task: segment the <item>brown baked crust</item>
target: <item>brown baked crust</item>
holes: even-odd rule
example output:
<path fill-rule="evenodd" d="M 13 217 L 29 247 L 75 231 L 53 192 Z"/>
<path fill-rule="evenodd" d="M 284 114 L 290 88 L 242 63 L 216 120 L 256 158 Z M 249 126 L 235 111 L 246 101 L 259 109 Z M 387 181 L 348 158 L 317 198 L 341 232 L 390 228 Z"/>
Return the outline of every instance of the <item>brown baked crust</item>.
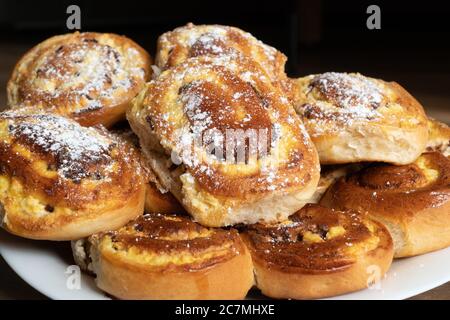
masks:
<path fill-rule="evenodd" d="M 166 214 L 181 213 L 185 213 L 184 209 L 177 199 L 169 192 L 163 193 L 158 189 L 154 182 L 148 182 L 146 191 L 145 208 L 145 213 L 159 213 Z"/>
<path fill-rule="evenodd" d="M 152 157 L 163 157 L 170 167 L 170 157 L 174 155 L 183 161 L 183 165 L 175 167 L 174 171 L 181 172 L 179 187 L 175 184 L 163 185 L 179 198 L 185 208 L 200 223 L 210 226 L 220 226 L 241 223 L 253 223 L 258 221 L 256 209 L 248 208 L 241 218 L 232 211 L 244 206 L 256 205 L 261 201 L 276 197 L 292 196 L 294 204 L 282 210 L 273 209 L 265 221 L 275 221 L 301 208 L 314 191 L 319 177 L 319 167 L 317 154 L 301 122 L 280 89 L 272 84 L 264 71 L 259 65 L 244 57 L 222 56 L 193 58 L 162 73 L 159 77 L 148 84 L 146 90 L 139 95 L 128 114 L 128 118 L 133 129 L 139 137 L 144 151 Z M 241 161 L 223 161 L 205 151 L 209 144 L 207 136 L 212 132 L 226 140 L 231 130 L 246 132 L 249 128 L 260 134 L 258 142 L 270 141 L 266 155 L 260 149 L 252 152 L 246 141 L 244 149 L 246 158 Z M 154 172 L 163 180 L 161 169 L 152 164 Z M 199 137 L 205 142 L 199 146 L 191 143 Z M 228 155 L 225 142 L 217 148 Z M 233 158 L 237 152 L 235 147 L 231 154 Z"/>
<path fill-rule="evenodd" d="M 90 237 L 92 265 L 97 277 L 96 281 L 99 288 L 118 298 L 127 299 L 243 299 L 253 284 L 253 272 L 251 258 L 248 251 L 235 230 L 210 229 L 203 227 L 184 216 L 153 214 L 145 214 L 117 231 L 99 234 Z"/>
<path fill-rule="evenodd" d="M 132 98 L 139 92 L 151 75 L 151 59 L 147 52 L 131 40 L 123 36 L 105 33 L 74 33 L 62 35 L 52 37 L 39 44 L 26 53 L 15 66 L 7 87 L 8 105 L 14 109 L 25 107 L 33 107 L 73 118 L 81 124 L 87 126 L 99 124 L 109 126 L 123 118 Z"/>
<path fill-rule="evenodd" d="M 379 161 L 400 164 L 407 164 L 413 162 L 424 150 L 428 138 L 427 127 L 427 119 L 422 107 L 408 92 L 395 82 L 387 82 L 355 74 L 329 72 L 324 74 L 312 75 L 294 80 L 295 109 L 302 118 L 309 133 L 318 150 L 321 164 L 334 164 L 367 161 Z"/>
<path fill-rule="evenodd" d="M 332 207 L 342 209 L 346 208 L 367 211 L 371 217 L 385 224 L 393 236 L 395 249 L 395 257 L 403 257 L 416 255 L 440 249 L 450 245 L 450 160 L 438 152 L 423 154 L 415 163 L 403 166 L 381 165 L 374 165 L 340 180 L 330 188 L 323 198 L 321 204 Z"/>
<path fill-rule="evenodd" d="M 7 230 L 23 237 L 52 240 L 69 240 L 82 238 L 93 233 L 119 227 L 143 212 L 145 193 L 145 175 L 141 168 L 138 154 L 129 144 L 101 128 L 89 128 L 80 126 L 77 122 L 54 114 L 36 113 L 32 110 L 18 110 L 0 113 L 0 187 L 0 199 L 4 210 L 3 225 Z"/>
<path fill-rule="evenodd" d="M 143 155 L 140 146 L 138 137 L 136 136 L 127 123 L 125 124 L 120 124 L 111 129 L 114 134 L 118 135 L 123 139 L 127 141 L 135 147 L 139 152 L 143 169 L 147 171 L 148 181 L 146 188 L 145 207 L 145 213 L 161 213 L 165 214 L 184 213 L 186 212 L 178 200 L 167 190 L 163 190 L 158 181 L 156 176 Z"/>
<path fill-rule="evenodd" d="M 393 249 L 392 240 L 383 224 L 368 219 L 365 215 L 352 211 L 340 212 L 313 204 L 309 204 L 292 216 L 285 222 L 273 225 L 265 225 L 259 224 L 251 226 L 241 235 L 250 251 L 255 269 L 256 284 L 263 294 L 275 298 L 309 299 L 338 295 L 362 289 L 368 286 L 369 272 L 368 267 L 378 267 L 380 277 L 384 275 L 392 263 Z"/>
<path fill-rule="evenodd" d="M 441 152 L 445 156 L 450 157 L 450 127 L 444 123 L 443 123 L 429 117 L 428 122 L 428 127 L 429 137 L 427 145 L 427 152 L 437 151 Z"/>
<path fill-rule="evenodd" d="M 252 59 L 261 65 L 265 70 L 273 82 L 281 85 L 286 92 L 290 91 L 290 82 L 287 77 L 285 71 L 286 56 L 274 48 L 263 43 L 254 37 L 249 33 L 235 27 L 216 25 L 195 25 L 190 23 L 186 25 L 165 33 L 159 37 L 157 45 L 157 54 L 155 60 L 156 65 L 163 70 L 176 66 L 184 62 L 189 58 L 207 55 L 214 56 L 236 54 L 240 54 Z"/>
<path fill-rule="evenodd" d="M 312 197 L 309 199 L 308 203 L 319 203 L 322 197 L 331 185 L 341 178 L 351 173 L 359 170 L 363 168 L 365 164 L 359 163 L 353 164 L 321 166 L 321 170 L 319 182 L 316 190 Z"/>

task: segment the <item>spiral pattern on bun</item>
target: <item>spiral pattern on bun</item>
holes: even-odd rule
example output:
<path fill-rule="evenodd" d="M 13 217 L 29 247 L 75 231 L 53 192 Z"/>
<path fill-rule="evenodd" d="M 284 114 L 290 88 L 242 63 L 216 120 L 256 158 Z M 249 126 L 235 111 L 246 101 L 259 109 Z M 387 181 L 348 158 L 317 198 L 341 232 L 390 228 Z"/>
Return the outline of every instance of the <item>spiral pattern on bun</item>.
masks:
<path fill-rule="evenodd" d="M 310 135 L 319 153 L 321 164 L 335 164 L 368 161 L 377 161 L 398 164 L 408 164 L 414 161 L 424 151 L 428 138 L 427 119 L 422 107 L 408 92 L 395 82 L 386 82 L 356 74 L 338 73 L 331 72 L 322 74 L 308 76 L 294 80 L 294 97 L 296 112 L 301 116 Z"/>
<path fill-rule="evenodd" d="M 381 277 L 387 270 L 392 262 L 393 252 L 392 239 L 384 226 L 354 211 L 339 211 L 312 204 L 306 206 L 283 222 L 276 224 L 258 224 L 248 227 L 242 236 L 251 253 L 255 269 L 256 284 L 263 294 L 275 298 L 310 299 L 337 295 L 366 288 L 368 284 L 368 273 L 371 268 L 377 268 Z"/>
<path fill-rule="evenodd" d="M 3 213 L 3 225 L 8 231 L 24 237 L 51 240 L 69 240 L 82 238 L 93 233 L 119 227 L 143 212 L 145 192 L 145 175 L 141 168 L 138 154 L 130 145 L 102 129 L 82 127 L 77 122 L 54 114 L 36 113 L 32 110 L 0 112 L 0 201 Z"/>
<path fill-rule="evenodd" d="M 265 44 L 254 37 L 249 33 L 234 27 L 218 25 L 194 25 L 190 23 L 185 26 L 179 27 L 172 31 L 163 34 L 158 38 L 156 61 L 157 66 L 163 70 L 180 64 L 190 58 L 208 55 L 213 56 L 217 56 L 235 54 L 243 55 L 259 63 L 269 76 L 272 82 L 280 84 L 287 94 L 290 90 L 290 83 L 285 73 L 286 56 L 276 49 Z"/>
<path fill-rule="evenodd" d="M 164 72 L 139 95 L 128 115 L 133 131 L 139 136 L 143 150 L 162 185 L 173 193 L 196 220 L 207 226 L 218 226 L 280 220 L 302 207 L 315 190 L 319 177 L 319 166 L 316 152 L 300 120 L 279 88 L 273 85 L 265 72 L 259 65 L 244 57 L 223 56 L 193 58 Z"/>
<path fill-rule="evenodd" d="M 76 33 L 52 37 L 39 44 L 26 53 L 15 67 L 7 87 L 8 103 L 11 108 L 33 107 L 70 117 L 74 119 L 83 125 L 103 124 L 109 126 L 123 118 L 132 98 L 138 93 L 150 76 L 151 72 L 151 60 L 149 55 L 139 46 L 131 40 L 125 37 L 113 34 L 89 33 Z"/>
<path fill-rule="evenodd" d="M 74 251 L 75 255 L 88 257 L 88 268 L 97 275 L 96 282 L 99 288 L 116 297 L 123 299 L 243 299 L 253 284 L 253 272 L 251 258 L 236 230 L 209 229 L 201 226 L 185 216 L 154 214 L 145 214 L 118 230 L 92 235 L 84 245 L 88 252 L 83 253 L 80 249 Z M 72 247 L 77 249 L 77 244 Z"/>
<path fill-rule="evenodd" d="M 438 152 L 424 153 L 417 161 L 409 165 L 399 166 L 375 164 L 369 167 L 340 180 L 328 190 L 320 204 L 339 209 L 351 209 L 366 212 L 372 217 L 383 223 L 389 230 L 394 240 L 395 252 L 396 257 L 412 256 L 443 248 L 450 245 L 450 160 Z"/>

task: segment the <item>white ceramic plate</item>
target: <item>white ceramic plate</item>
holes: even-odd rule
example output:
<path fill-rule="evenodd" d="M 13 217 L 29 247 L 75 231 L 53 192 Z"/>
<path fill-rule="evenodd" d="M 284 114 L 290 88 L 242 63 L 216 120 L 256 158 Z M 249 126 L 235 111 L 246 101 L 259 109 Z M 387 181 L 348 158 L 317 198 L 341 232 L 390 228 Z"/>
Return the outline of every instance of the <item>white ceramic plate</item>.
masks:
<path fill-rule="evenodd" d="M 91 276 L 82 274 L 80 289 L 69 289 L 67 285 L 68 281 L 73 284 L 69 266 L 74 264 L 71 254 L 70 244 L 66 242 L 60 243 L 25 240 L 8 234 L 0 229 L 0 253 L 8 264 L 14 269 L 16 273 L 34 288 L 50 298 L 55 299 L 110 299 L 97 289 Z M 450 248 L 412 258 L 396 260 L 393 264 L 385 279 L 381 281 L 379 288 L 368 289 L 361 291 L 332 298 L 333 299 L 404 299 L 424 292 L 450 281 Z M 249 298 L 261 298 L 257 290 L 253 290 L 250 294 Z"/>

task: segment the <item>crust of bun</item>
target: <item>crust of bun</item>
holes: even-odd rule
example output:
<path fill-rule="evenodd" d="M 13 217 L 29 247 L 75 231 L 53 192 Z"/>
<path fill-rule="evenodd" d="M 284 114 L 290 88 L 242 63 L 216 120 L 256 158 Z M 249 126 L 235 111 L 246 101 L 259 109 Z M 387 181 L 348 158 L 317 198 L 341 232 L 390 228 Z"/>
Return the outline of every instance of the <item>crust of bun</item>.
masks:
<path fill-rule="evenodd" d="M 266 295 L 273 298 L 304 299 L 321 298 L 338 295 L 367 288 L 371 283 L 371 273 L 376 272 L 380 280 L 390 267 L 393 255 L 393 244 L 389 233 L 383 225 L 365 218 L 361 220 L 351 216 L 350 222 L 359 226 L 352 230 L 348 240 L 354 244 L 349 248 L 341 239 L 347 235 L 338 235 L 331 239 L 316 240 L 320 237 L 307 229 L 314 230 L 314 218 L 320 223 L 319 227 L 331 227 L 327 233 L 338 232 L 342 226 L 342 220 L 347 218 L 353 212 L 340 212 L 315 205 L 308 205 L 298 213 L 290 217 L 290 221 L 274 226 L 256 227 L 257 232 L 263 232 L 260 239 L 258 233 L 245 232 L 242 236 L 252 255 L 255 272 L 256 286 Z M 361 241 L 354 241 L 358 236 L 358 229 L 363 229 L 367 227 L 373 230 L 364 230 L 368 235 L 366 239 Z M 302 224 L 306 229 L 299 231 L 303 239 L 299 241 L 297 228 L 301 228 Z M 333 220 L 337 215 L 340 222 L 329 224 L 325 221 Z M 344 223 L 342 227 L 351 229 L 350 225 Z M 268 240 L 267 246 L 260 243 Z M 310 244 L 298 244 L 306 241 Z"/>
<path fill-rule="evenodd" d="M 427 152 L 436 151 L 442 152 L 444 156 L 450 157 L 450 127 L 444 123 L 443 123 L 431 118 L 430 117 L 428 121 L 429 139 L 427 145 Z"/>
<path fill-rule="evenodd" d="M 235 27 L 219 25 L 195 25 L 191 23 L 186 25 L 165 33 L 158 38 L 157 49 L 157 54 L 155 60 L 156 65 L 162 70 L 170 68 L 180 64 L 193 57 L 204 56 L 217 56 L 233 54 L 243 55 L 255 61 L 266 71 L 273 83 L 281 86 L 285 93 L 289 94 L 291 90 L 291 84 L 285 72 L 285 64 L 287 60 L 286 56 L 273 47 L 265 44 L 254 37 L 249 33 Z"/>
<path fill-rule="evenodd" d="M 14 109 L 26 107 L 31 107 L 66 116 L 73 118 L 81 124 L 87 126 L 102 124 L 108 127 L 124 118 L 131 101 L 137 94 L 151 75 L 151 59 L 147 52 L 133 41 L 123 36 L 90 32 L 84 33 L 75 32 L 70 34 L 55 36 L 44 41 L 30 50 L 19 60 L 14 69 L 7 86 L 8 105 Z"/>
<path fill-rule="evenodd" d="M 249 224 L 261 221 L 271 222 L 283 220 L 305 205 L 316 189 L 320 173 L 317 153 L 300 120 L 279 88 L 272 85 L 263 69 L 258 65 L 243 57 L 230 56 L 212 57 L 203 56 L 191 59 L 162 73 L 159 77 L 148 84 L 146 89 L 137 97 L 127 115 L 132 129 L 139 137 L 143 152 L 162 186 L 172 192 L 196 221 L 207 226 L 217 227 L 242 223 Z M 271 130 L 277 126 L 281 132 L 267 154 L 250 164 L 236 161 L 222 161 L 206 153 L 204 144 L 186 156 L 185 140 L 196 139 L 194 132 L 205 132 L 204 126 L 219 130 L 224 138 L 230 130 Z M 175 153 L 183 163 L 175 165 L 172 160 Z M 230 109 L 226 117 L 221 115 L 223 107 Z M 185 111 L 192 106 L 195 110 Z"/>
<path fill-rule="evenodd" d="M 217 229 L 209 229 L 199 226 L 186 217 L 158 215 L 147 215 L 132 222 L 128 227 L 142 226 L 143 221 L 147 220 L 148 225 L 134 233 L 125 227 L 113 233 L 104 235 L 95 235 L 90 238 L 91 245 L 90 256 L 92 260 L 92 269 L 96 275 L 96 282 L 99 288 L 119 299 L 162 299 L 166 300 L 219 299 L 243 299 L 253 284 L 253 271 L 251 258 L 249 252 L 236 232 Z M 140 238 L 133 243 L 124 240 L 127 236 Z M 112 236 L 113 242 L 109 242 Z"/>
<path fill-rule="evenodd" d="M 2 170 L 0 177 L 0 201 L 4 210 L 2 226 L 10 232 L 26 238 L 50 240 L 73 240 L 82 238 L 97 232 L 118 228 L 143 213 L 146 188 L 146 176 L 141 166 L 138 154 L 132 146 L 101 128 L 85 128 L 74 121 L 54 114 L 36 113 L 32 110 L 2 112 L 0 116 L 0 162 Z"/>
<path fill-rule="evenodd" d="M 389 230 L 394 241 L 395 258 L 418 255 L 450 246 L 450 160 L 438 152 L 424 154 L 414 163 L 410 165 L 397 167 L 393 166 L 373 166 L 340 180 L 330 188 L 321 200 L 321 204 L 330 207 L 341 209 L 352 209 L 366 212 L 373 218 L 384 224 Z"/>
<path fill-rule="evenodd" d="M 337 164 L 367 161 L 387 162 L 401 165 L 414 162 L 424 150 L 428 140 L 427 119 L 422 107 L 405 89 L 395 82 L 388 82 L 363 76 L 359 74 L 333 73 L 319 74 L 293 80 L 295 95 L 295 107 L 297 112 L 302 117 L 306 127 L 318 151 L 321 164 Z"/>

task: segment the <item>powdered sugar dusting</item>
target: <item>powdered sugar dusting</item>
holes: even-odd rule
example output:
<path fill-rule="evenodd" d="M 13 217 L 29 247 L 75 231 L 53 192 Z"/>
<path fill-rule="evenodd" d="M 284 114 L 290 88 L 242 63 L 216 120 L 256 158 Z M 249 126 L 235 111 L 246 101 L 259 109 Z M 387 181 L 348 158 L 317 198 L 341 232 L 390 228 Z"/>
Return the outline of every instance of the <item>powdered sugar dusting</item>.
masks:
<path fill-rule="evenodd" d="M 138 50 L 133 47 L 123 48 L 100 42 L 100 40 L 92 36 L 82 34 L 75 41 L 69 40 L 65 43 L 58 43 L 52 47 L 46 48 L 34 58 L 35 70 L 31 70 L 31 75 L 23 78 L 19 88 L 19 98 L 24 100 L 25 104 L 43 104 L 49 107 L 58 106 L 58 99 L 66 99 L 69 105 L 64 107 L 70 109 L 72 105 L 76 112 L 82 112 L 96 110 L 115 101 L 125 95 L 138 84 L 145 81 L 146 73 L 144 69 L 145 63 Z"/>
<path fill-rule="evenodd" d="M 309 87 L 305 88 L 307 97 L 313 95 L 314 100 L 308 100 L 303 104 L 297 107 L 297 111 L 306 119 L 308 124 L 315 124 L 314 130 L 310 130 L 310 135 L 314 137 L 323 134 L 324 130 L 329 130 L 328 122 L 339 123 L 346 126 L 352 125 L 354 121 L 360 121 L 375 120 L 379 118 L 380 114 L 378 110 L 383 104 L 385 100 L 383 93 L 383 88 L 376 82 L 359 74 L 349 74 L 343 73 L 329 72 L 312 77 Z M 334 125 L 331 130 L 338 130 L 338 126 Z"/>
<path fill-rule="evenodd" d="M 353 109 L 354 113 L 367 108 L 377 109 L 383 100 L 382 90 L 376 83 L 365 77 L 358 74 L 349 74 L 343 73 L 329 72 L 315 76 L 311 82 L 310 87 L 317 90 L 328 99 L 333 101 L 338 107 L 345 109 Z"/>
<path fill-rule="evenodd" d="M 86 161 L 90 163 L 107 163 L 111 161 L 110 150 L 113 144 L 112 140 L 101 134 L 94 128 L 83 127 L 72 121 L 59 116 L 51 115 L 35 115 L 31 116 L 26 116 L 10 123 L 9 128 L 10 134 L 17 139 L 22 140 L 41 151 L 51 155 L 56 159 L 56 169 L 61 177 L 76 180 L 84 179 L 89 174 L 83 165 Z"/>

